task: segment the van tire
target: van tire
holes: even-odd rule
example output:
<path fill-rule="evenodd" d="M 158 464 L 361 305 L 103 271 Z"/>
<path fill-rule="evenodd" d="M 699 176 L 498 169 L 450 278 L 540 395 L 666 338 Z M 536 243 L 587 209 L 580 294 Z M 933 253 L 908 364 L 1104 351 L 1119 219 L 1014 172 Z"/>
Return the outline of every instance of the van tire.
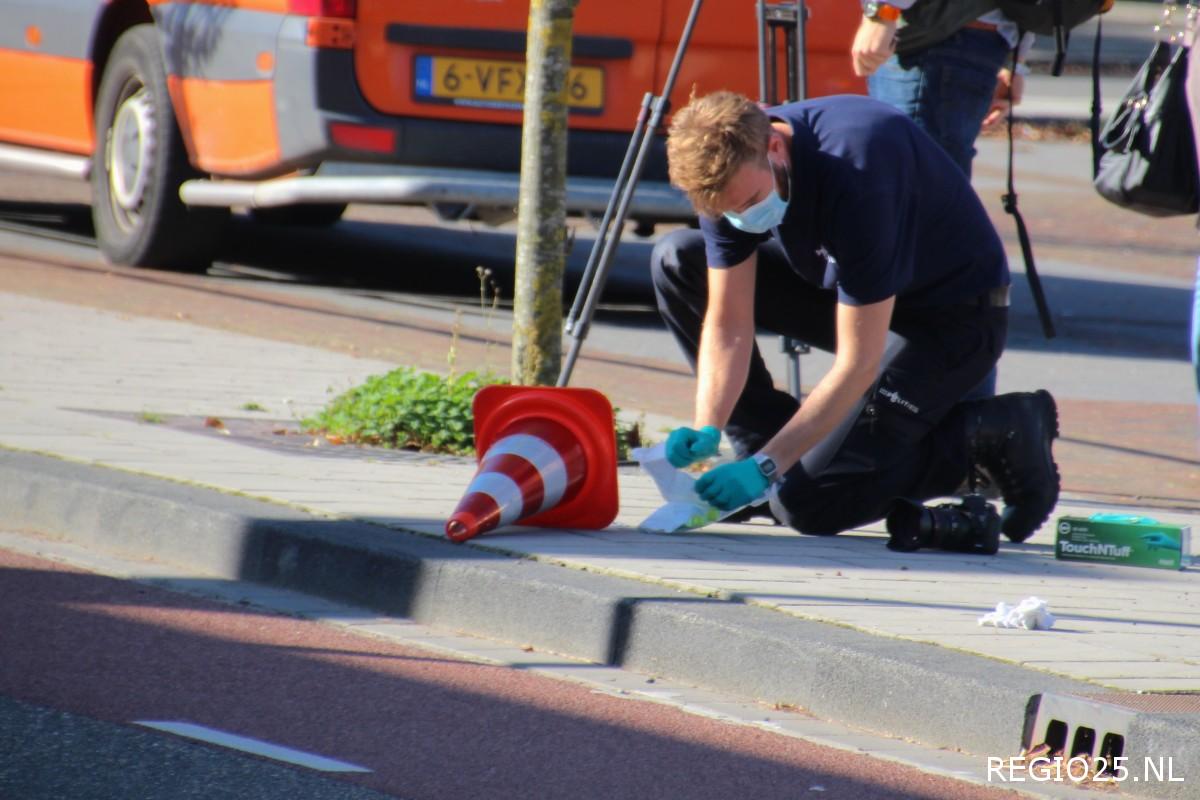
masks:
<path fill-rule="evenodd" d="M 229 209 L 187 208 L 179 198 L 179 185 L 200 175 L 190 164 L 169 95 L 166 70 L 156 30 L 153 24 L 141 24 L 128 29 L 117 41 L 103 73 L 95 104 L 96 143 L 92 159 L 92 210 L 96 237 L 101 251 L 112 263 L 202 272 L 210 266 L 230 216 Z"/>

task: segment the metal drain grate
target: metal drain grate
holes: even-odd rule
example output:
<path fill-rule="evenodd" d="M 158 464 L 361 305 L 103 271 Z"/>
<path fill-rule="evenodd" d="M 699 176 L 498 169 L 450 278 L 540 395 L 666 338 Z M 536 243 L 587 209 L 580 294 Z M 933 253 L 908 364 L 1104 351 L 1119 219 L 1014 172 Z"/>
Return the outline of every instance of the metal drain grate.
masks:
<path fill-rule="evenodd" d="M 1200 694 L 1140 694 L 1115 692 L 1102 694 L 1060 695 L 1048 693 L 1035 697 L 1027 713 L 1022 745 L 1026 753 L 1034 752 L 1058 765 L 1075 760 L 1096 770 L 1096 774 L 1109 780 L 1126 781 L 1120 788 L 1145 796 L 1194 799 L 1200 796 L 1195 784 L 1200 777 Z"/>
<path fill-rule="evenodd" d="M 1131 726 L 1139 710 L 1111 703 L 1108 695 L 1086 696 L 1043 694 L 1027 718 L 1022 745 L 1026 751 L 1043 744 L 1048 745 L 1051 752 L 1060 753 L 1066 760 L 1078 756 L 1104 757 L 1110 764 L 1113 758 L 1124 755 Z"/>

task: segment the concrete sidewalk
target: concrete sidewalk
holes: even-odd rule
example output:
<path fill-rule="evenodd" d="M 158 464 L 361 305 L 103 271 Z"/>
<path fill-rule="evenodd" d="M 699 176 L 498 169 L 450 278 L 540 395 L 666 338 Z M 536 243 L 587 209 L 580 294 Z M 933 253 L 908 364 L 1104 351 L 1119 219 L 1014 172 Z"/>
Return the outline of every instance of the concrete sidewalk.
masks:
<path fill-rule="evenodd" d="M 652 535 L 635 527 L 660 501 L 649 479 L 625 467 L 620 474 L 621 513 L 614 527 L 598 532 L 508 529 L 439 552 L 438 558 L 473 563 L 490 552 L 516 565 L 516 594 L 539 600 L 527 630 L 500 620 L 492 582 L 461 579 L 461 603 L 474 610 L 447 623 L 464 629 L 605 661 L 620 649 L 609 629 L 607 644 L 579 646 L 548 589 L 561 584 L 566 607 L 580 580 L 605 580 L 619 618 L 646 597 L 678 603 L 691 599 L 655 645 L 666 649 L 634 665 L 710 685 L 726 683 L 761 699 L 778 701 L 790 681 L 815 681 L 803 704 L 814 711 L 934 744 L 999 755 L 1016 753 L 1029 696 L 1043 692 L 1179 692 L 1200 690 L 1200 637 L 1195 636 L 1196 573 L 1098 566 L 1055 561 L 1051 524 L 1022 546 L 1006 543 L 994 559 L 935 552 L 900 555 L 887 551 L 879 525 L 829 538 L 802 537 L 766 524 L 716 525 L 690 535 Z M 123 538 L 137 516 L 101 516 L 124 505 L 90 507 L 87 492 L 55 499 L 55 493 L 106 467 L 257 498 L 291 507 L 250 504 L 237 513 L 267 519 L 306 511 L 326 542 L 300 588 L 384 607 L 405 610 L 387 597 L 387 584 L 356 587 L 348 577 L 389 547 L 430 547 L 473 474 L 475 464 L 464 459 L 338 447 L 295 433 L 296 420 L 319 408 L 334 394 L 395 365 L 174 322 L 137 317 L 0 293 L 0 325 L 6 333 L 0 353 L 0 447 L 5 486 L 0 493 L 0 528 L 22 526 L 70 537 L 83 520 L 97 529 L 91 544 L 195 566 L 199 572 L 244 571 L 245 556 L 206 553 L 205 540 L 142 517 L 144 552 Z M 807 649 L 855 653 L 856 675 L 798 675 L 785 665 L 766 683 L 748 677 L 766 652 L 721 653 L 726 639 L 761 623 Z M 980 628 L 976 619 L 1001 601 L 1014 603 L 1031 594 L 1047 600 L 1060 621 L 1051 633 Z M 11 450 L 42 453 L 93 467 L 69 479 Z M 995 688 L 998 707 L 964 708 L 957 692 L 979 686 Z M 897 692 L 880 688 L 920 660 L 925 677 Z M 1200 729 L 1189 727 L 1179 746 L 1200 759 Z M 1200 513 L 1155 512 L 1155 516 L 1200 528 Z M 1067 497 L 1054 515 L 1102 510 Z M 836 685 L 862 703 L 823 704 Z M 172 499 L 179 519 L 191 519 L 187 497 Z M 305 551 L 298 545 L 274 554 L 284 563 Z M 195 525 L 202 527 L 206 505 L 194 500 Z M 121 492 L 154 494 L 154 489 L 122 484 Z M 329 519 L 374 523 L 340 528 Z M 274 580 L 280 570 L 267 570 L 255 579 Z M 208 417 L 220 418 L 224 427 L 205 426 Z M 735 616 L 753 612 L 753 625 Z"/>

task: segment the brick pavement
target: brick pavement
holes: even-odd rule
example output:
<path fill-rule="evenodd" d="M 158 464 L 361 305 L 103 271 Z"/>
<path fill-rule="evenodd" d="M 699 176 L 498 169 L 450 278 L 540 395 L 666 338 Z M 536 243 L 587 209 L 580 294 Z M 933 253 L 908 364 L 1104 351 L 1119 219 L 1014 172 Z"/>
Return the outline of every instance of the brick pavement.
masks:
<path fill-rule="evenodd" d="M 786 613 L 975 653 L 1124 690 L 1200 690 L 1200 647 L 1193 610 L 1200 590 L 1195 571 L 1173 572 L 1065 563 L 1053 559 L 1048 528 L 1023 545 L 1007 544 L 996 558 L 971 558 L 933 551 L 901 556 L 885 551 L 879 525 L 831 538 L 808 538 L 766 525 L 716 525 L 691 535 L 653 535 L 637 532 L 636 525 L 659 501 L 648 479 L 626 468 L 620 478 L 622 509 L 616 525 L 603 532 L 510 530 L 485 536 L 470 545 L 524 554 L 539 560 L 680 587 L 702 593 L 736 597 Z M 174 321 L 133 316 L 0 292 L 0 326 L 7 334 L 0 356 L 0 446 L 49 453 L 77 461 L 160 476 L 282 502 L 326 514 L 358 518 L 435 536 L 473 473 L 473 464 L 463 459 L 407 457 L 338 448 L 337 457 L 256 444 L 243 437 L 141 421 L 141 412 L 202 417 L 261 420 L 264 414 L 242 410 L 245 403 L 260 403 L 276 419 L 295 419 L 320 407 L 334 392 L 392 367 L 390 363 Z M 1033 593 L 1046 599 L 1061 621 L 1053 632 L 999 631 L 977 627 L 975 619 L 999 601 L 1014 602 Z M 1157 517 L 1198 524 L 1200 512 L 1156 512 Z M 1066 500 L 1057 513 L 1088 513 L 1097 507 Z"/>

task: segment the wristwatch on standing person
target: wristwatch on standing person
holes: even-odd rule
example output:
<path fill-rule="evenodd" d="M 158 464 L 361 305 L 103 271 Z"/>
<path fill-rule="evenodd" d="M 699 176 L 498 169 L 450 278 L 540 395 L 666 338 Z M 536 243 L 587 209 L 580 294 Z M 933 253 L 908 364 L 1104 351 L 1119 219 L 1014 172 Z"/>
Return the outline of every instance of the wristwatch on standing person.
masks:
<path fill-rule="evenodd" d="M 901 9 L 883 2 L 878 2 L 875 0 L 866 0 L 862 5 L 863 14 L 866 18 L 876 22 L 895 22 L 901 17 Z"/>

